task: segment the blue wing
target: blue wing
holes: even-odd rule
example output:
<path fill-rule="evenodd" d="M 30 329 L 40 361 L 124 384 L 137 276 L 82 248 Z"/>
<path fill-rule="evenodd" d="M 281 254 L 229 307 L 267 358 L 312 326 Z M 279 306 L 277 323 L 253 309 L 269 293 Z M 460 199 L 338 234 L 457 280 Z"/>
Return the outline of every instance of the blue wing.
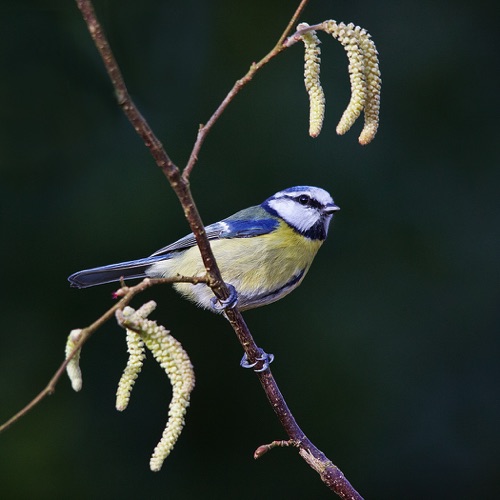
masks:
<path fill-rule="evenodd" d="M 187 249 L 196 245 L 196 241 L 192 233 L 159 250 L 146 258 L 83 270 L 73 274 L 68 279 L 73 287 L 83 288 L 116 281 L 121 279 L 144 278 L 149 267 L 156 262 L 171 258 L 175 252 Z M 267 234 L 275 230 L 279 225 L 279 220 L 260 207 L 251 207 L 217 223 L 205 227 L 209 240 L 228 238 L 247 238 Z"/>
<path fill-rule="evenodd" d="M 264 210 L 260 207 L 251 207 L 251 208 L 243 210 L 219 222 L 206 226 L 205 230 L 209 240 L 223 239 L 228 238 L 248 238 L 270 233 L 278 228 L 279 222 L 277 218 L 271 216 Z M 171 252 L 186 249 L 196 245 L 196 240 L 192 233 L 153 253 L 150 257 L 167 254 Z"/>

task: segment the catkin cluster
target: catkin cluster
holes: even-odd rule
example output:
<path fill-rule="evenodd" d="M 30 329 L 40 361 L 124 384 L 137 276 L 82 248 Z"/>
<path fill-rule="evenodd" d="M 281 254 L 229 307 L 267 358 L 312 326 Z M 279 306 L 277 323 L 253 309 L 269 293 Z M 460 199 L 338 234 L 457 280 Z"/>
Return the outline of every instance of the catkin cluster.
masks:
<path fill-rule="evenodd" d="M 351 98 L 336 128 L 337 134 L 342 135 L 348 131 L 363 111 L 364 113 L 364 126 L 359 137 L 359 142 L 364 145 L 370 143 L 377 131 L 379 120 L 381 81 L 377 51 L 375 45 L 370 36 L 365 30 L 351 23 L 347 25 L 329 20 L 311 27 L 306 23 L 302 23 L 297 26 L 297 33 L 288 40 L 288 45 L 297 40 L 302 40 L 305 47 L 305 62 L 304 77 L 306 89 L 310 100 L 310 135 L 315 138 L 320 133 L 323 121 L 325 105 L 325 97 L 320 81 L 320 57 L 319 40 L 316 34 L 318 30 L 324 31 L 330 34 L 341 43 L 346 51 L 349 63 L 349 70 L 351 90 Z"/>

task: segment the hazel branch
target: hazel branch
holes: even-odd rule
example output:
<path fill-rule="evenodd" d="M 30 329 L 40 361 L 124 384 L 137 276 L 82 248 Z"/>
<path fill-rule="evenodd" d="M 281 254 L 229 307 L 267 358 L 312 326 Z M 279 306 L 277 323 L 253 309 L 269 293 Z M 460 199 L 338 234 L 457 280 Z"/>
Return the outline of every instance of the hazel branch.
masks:
<path fill-rule="evenodd" d="M 207 271 L 208 283 L 218 299 L 227 299 L 229 295 L 228 290 L 223 281 L 216 263 L 202 223 L 189 189 L 189 177 L 198 157 L 202 145 L 208 133 L 221 115 L 243 86 L 250 82 L 256 72 L 287 47 L 284 40 L 306 5 L 308 0 L 302 0 L 291 20 L 275 47 L 257 63 L 252 64 L 246 75 L 235 83 L 232 89 L 205 125 L 200 127 L 197 138 L 188 162 L 181 177 L 178 169 L 170 160 L 161 147 L 160 154 L 151 145 L 160 143 L 149 139 L 152 132 L 142 116 L 137 112 L 131 117 L 139 120 L 135 127 L 145 144 L 150 150 L 158 165 L 164 172 L 177 195 L 195 237 Z M 304 450 L 318 462 L 324 464 L 324 468 L 318 472 L 329 488 L 343 498 L 361 499 L 361 497 L 347 480 L 340 470 L 333 466 L 326 456 L 309 441 L 293 417 L 269 369 L 257 374 L 266 395 L 279 419 L 290 438 L 300 442 L 301 450 Z M 238 338 L 247 356 L 249 363 L 256 362 L 261 352 L 257 346 L 240 312 L 237 308 L 227 310 L 226 315 Z M 97 30 L 101 39 L 96 41 L 94 26 L 99 24 L 90 0 L 76 0 L 88 25 L 88 18 L 92 21 L 89 30 L 98 48 L 100 44 L 109 46 L 101 29 Z M 102 57 L 110 77 L 120 71 L 114 58 Z M 136 108 L 127 92 L 125 96 L 127 100 L 122 106 L 125 113 Z M 257 363 L 257 369 L 262 367 Z"/>
<path fill-rule="evenodd" d="M 252 64 L 244 77 L 237 81 L 224 100 L 204 126 L 200 127 L 197 138 L 188 162 L 182 173 L 169 157 L 158 139 L 131 99 L 118 66 L 102 28 L 96 17 L 91 0 L 75 0 L 87 25 L 91 36 L 102 58 L 116 93 L 119 104 L 126 115 L 170 183 L 182 206 L 187 220 L 196 239 L 207 273 L 206 277 L 195 282 L 205 282 L 219 299 L 226 299 L 229 295 L 228 290 L 222 279 L 189 187 L 189 177 L 197 161 L 200 150 L 207 135 L 229 104 L 243 87 L 251 81 L 256 72 L 282 51 L 289 46 L 285 40 L 307 3 L 307 0 L 302 0 L 287 27 L 272 50 L 257 63 Z M 269 369 L 257 374 L 269 401 L 290 439 L 298 444 L 300 454 L 319 474 L 328 487 L 342 498 L 360 499 L 360 496 L 338 468 L 334 466 L 322 452 L 312 444 L 299 427 L 288 407 Z M 164 280 L 146 280 L 135 287 L 122 289 L 116 296 L 121 298 L 119 302 L 88 328 L 83 329 L 73 351 L 69 354 L 47 386 L 29 405 L 0 428 L 0 432 L 20 418 L 43 398 L 54 391 L 57 382 L 67 366 L 93 332 L 113 315 L 116 311 L 124 308 L 135 294 L 153 284 Z M 261 351 L 256 345 L 244 320 L 237 308 L 227 310 L 226 315 L 246 353 L 249 363 L 256 361 Z M 186 281 L 194 283 L 194 279 Z"/>
<path fill-rule="evenodd" d="M 79 331 L 77 340 L 73 340 L 73 347 L 43 390 L 38 393 L 28 404 L 0 426 L 0 433 L 6 430 L 22 418 L 48 396 L 53 394 L 60 379 L 69 365 L 80 352 L 83 346 L 95 332 L 105 324 L 110 319 L 114 317 L 116 311 L 124 307 L 138 294 L 155 285 L 164 284 L 171 284 L 177 282 L 183 282 L 196 284 L 201 283 L 206 283 L 207 279 L 203 277 L 189 277 L 179 276 L 175 278 L 145 279 L 133 287 L 123 287 L 114 294 L 117 298 L 121 297 L 119 301 L 109 309 L 100 317 L 90 325 L 84 328 Z"/>

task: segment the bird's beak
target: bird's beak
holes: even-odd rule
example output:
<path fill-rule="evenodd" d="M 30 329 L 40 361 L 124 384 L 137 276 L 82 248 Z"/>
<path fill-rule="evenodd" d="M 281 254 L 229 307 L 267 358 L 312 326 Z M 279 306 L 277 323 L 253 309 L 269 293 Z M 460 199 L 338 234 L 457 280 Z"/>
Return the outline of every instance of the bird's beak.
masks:
<path fill-rule="evenodd" d="M 328 214 L 332 214 L 335 212 L 341 210 L 339 209 L 341 208 L 334 204 L 330 204 L 332 205 L 329 205 L 324 208 L 324 212 Z"/>

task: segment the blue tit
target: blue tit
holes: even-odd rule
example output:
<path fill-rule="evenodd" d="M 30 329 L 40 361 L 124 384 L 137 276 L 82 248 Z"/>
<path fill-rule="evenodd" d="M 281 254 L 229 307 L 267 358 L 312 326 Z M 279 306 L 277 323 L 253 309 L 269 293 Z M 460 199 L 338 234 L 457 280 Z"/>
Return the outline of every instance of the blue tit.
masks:
<path fill-rule="evenodd" d="M 259 205 L 242 210 L 219 222 L 209 225 L 205 229 L 224 281 L 233 287 L 237 295 L 237 305 L 240 310 L 246 310 L 272 303 L 287 295 L 301 283 L 322 243 L 326 238 L 333 213 L 339 209 L 328 192 L 318 187 L 298 186 L 278 192 Z M 82 288 L 132 278 L 165 278 L 179 275 L 190 276 L 204 276 L 205 270 L 193 233 L 192 233 L 145 258 L 79 271 L 68 278 L 71 286 Z M 206 284 L 175 283 L 173 287 L 184 296 L 202 307 L 214 310 L 214 294 Z"/>

